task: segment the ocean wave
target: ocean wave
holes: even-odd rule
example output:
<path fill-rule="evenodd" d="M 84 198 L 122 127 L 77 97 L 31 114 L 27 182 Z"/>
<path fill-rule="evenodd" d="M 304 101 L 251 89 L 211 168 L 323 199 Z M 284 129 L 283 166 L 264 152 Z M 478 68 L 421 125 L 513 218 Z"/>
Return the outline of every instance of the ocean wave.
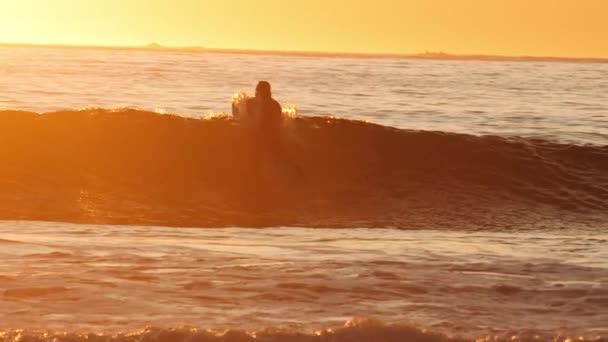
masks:
<path fill-rule="evenodd" d="M 343 327 L 318 329 L 310 332 L 305 332 L 290 328 L 282 327 L 268 328 L 257 331 L 249 331 L 225 329 L 204 329 L 188 327 L 176 328 L 151 328 L 122 332 L 95 332 L 87 333 L 42 331 L 18 329 L 0 331 L 0 341 L 9 342 L 20 341 L 43 342 L 49 341 L 58 342 L 68 341 L 121 342 L 136 341 L 140 342 L 153 341 L 158 342 L 169 341 L 173 342 L 186 341 L 216 341 L 237 342 L 255 341 L 278 342 L 312 342 L 321 341 L 326 342 L 401 341 L 424 342 L 456 342 L 475 341 L 479 342 L 492 341 L 496 342 L 507 341 L 532 341 L 536 342 L 549 341 L 555 342 L 580 341 L 590 341 L 603 342 L 607 340 L 599 335 L 584 335 L 562 331 L 552 332 L 543 332 L 526 330 L 506 332 L 499 334 L 471 337 L 450 336 L 442 332 L 418 328 L 406 325 L 393 325 L 385 324 L 380 321 L 366 318 L 356 318 L 347 322 Z"/>
<path fill-rule="evenodd" d="M 327 117 L 286 117 L 280 137 L 273 141 L 265 134 L 254 134 L 247 126 L 229 116 L 195 119 L 131 109 L 88 109 L 40 114 L 29 112 L 6 110 L 0 112 L 0 218 L 131 224 L 154 224 L 176 226 L 239 226 L 412 227 L 432 227 L 477 226 L 485 228 L 508 228 L 522 225 L 555 226 L 556 222 L 588 224 L 591 219 L 606 225 L 608 208 L 608 146 L 570 144 L 516 137 L 479 136 L 441 132 L 404 130 L 358 121 Z"/>

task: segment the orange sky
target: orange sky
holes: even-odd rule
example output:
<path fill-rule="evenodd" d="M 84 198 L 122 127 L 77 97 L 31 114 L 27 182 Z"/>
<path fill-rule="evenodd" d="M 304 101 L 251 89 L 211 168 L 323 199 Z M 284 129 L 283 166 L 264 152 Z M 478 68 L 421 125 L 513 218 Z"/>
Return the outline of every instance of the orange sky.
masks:
<path fill-rule="evenodd" d="M 154 42 L 172 46 L 200 46 L 226 48 L 383 53 L 415 53 L 427 51 L 442 51 L 459 54 L 480 53 L 485 54 L 584 57 L 608 57 L 608 0 L 313 0 L 47 0 L 0 0 L 0 42 L 102 45 L 141 45 Z"/>

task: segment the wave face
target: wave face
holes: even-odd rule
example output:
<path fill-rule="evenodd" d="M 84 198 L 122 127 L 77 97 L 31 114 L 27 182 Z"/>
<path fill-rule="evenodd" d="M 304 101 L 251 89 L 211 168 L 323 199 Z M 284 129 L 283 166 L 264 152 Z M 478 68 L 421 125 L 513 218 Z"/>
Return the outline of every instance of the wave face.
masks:
<path fill-rule="evenodd" d="M 459 226 L 493 228 L 515 227 L 521 225 L 549 226 L 608 222 L 604 213 L 608 211 L 608 146 L 563 144 L 542 140 L 404 130 L 357 121 L 323 117 L 302 117 L 286 119 L 282 135 L 273 141 L 268 134 L 256 134 L 231 117 L 196 119 L 129 109 L 114 110 L 90 109 L 41 114 L 17 111 L 0 111 L 0 218 L 131 224 L 154 224 L 176 226 L 291 226 L 430 227 L 434 228 Z"/>

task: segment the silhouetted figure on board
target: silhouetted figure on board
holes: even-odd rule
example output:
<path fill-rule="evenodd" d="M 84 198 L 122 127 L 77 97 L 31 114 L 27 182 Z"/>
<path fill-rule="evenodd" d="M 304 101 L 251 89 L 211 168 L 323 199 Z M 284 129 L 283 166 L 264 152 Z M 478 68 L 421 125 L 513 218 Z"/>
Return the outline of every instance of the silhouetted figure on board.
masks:
<path fill-rule="evenodd" d="M 247 112 L 255 115 L 255 130 L 262 134 L 274 134 L 278 133 L 279 127 L 282 121 L 282 107 L 277 101 L 272 98 L 271 85 L 266 81 L 259 81 L 256 87 L 255 96 L 247 102 Z"/>
<path fill-rule="evenodd" d="M 259 81 L 256 87 L 255 97 L 250 99 L 246 104 L 248 113 L 253 114 L 254 119 L 252 128 L 254 155 L 254 161 L 258 170 L 262 164 L 277 162 L 287 166 L 296 172 L 297 175 L 301 176 L 301 169 L 293 163 L 292 159 L 287 155 L 282 137 L 282 127 L 283 117 L 281 105 L 272 96 L 271 86 L 269 82 L 265 81 Z"/>

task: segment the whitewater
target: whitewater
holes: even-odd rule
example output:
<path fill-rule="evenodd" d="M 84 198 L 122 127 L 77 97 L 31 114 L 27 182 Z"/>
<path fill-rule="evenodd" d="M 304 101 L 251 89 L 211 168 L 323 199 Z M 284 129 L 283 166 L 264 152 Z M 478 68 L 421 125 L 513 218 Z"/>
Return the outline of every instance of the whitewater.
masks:
<path fill-rule="evenodd" d="M 606 340 L 608 336 L 608 94 L 608 63 L 460 61 L 415 59 L 253 55 L 186 51 L 21 47 L 0 47 L 0 341 L 321 341 Z M 286 113 L 281 130 L 280 155 L 257 151 L 248 127 L 230 115 L 232 94 L 252 91 L 258 79 L 269 80 Z"/>

